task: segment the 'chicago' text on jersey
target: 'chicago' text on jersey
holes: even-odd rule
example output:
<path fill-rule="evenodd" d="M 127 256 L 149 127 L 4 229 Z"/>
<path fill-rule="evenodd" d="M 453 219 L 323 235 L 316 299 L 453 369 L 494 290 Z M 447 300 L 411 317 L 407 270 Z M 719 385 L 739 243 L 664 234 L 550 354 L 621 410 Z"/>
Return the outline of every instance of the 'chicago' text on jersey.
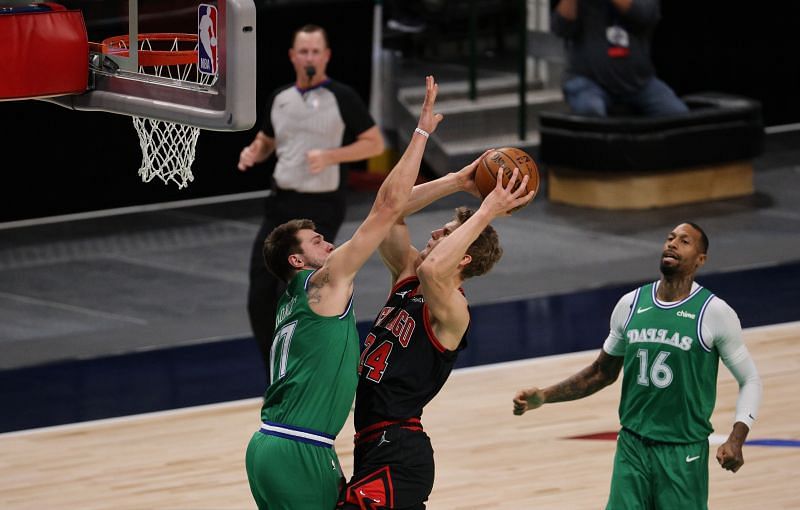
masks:
<path fill-rule="evenodd" d="M 415 320 L 410 316 L 406 310 L 402 309 L 397 313 L 393 315 L 392 314 L 396 307 L 384 307 L 379 314 L 375 325 L 382 327 L 393 334 L 404 348 L 408 346 L 416 325 Z"/>

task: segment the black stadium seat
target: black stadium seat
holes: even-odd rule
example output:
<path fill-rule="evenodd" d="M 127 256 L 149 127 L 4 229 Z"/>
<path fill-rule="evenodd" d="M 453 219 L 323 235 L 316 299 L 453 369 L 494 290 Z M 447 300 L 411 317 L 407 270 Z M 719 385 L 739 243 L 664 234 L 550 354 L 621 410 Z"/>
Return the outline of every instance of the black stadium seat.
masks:
<path fill-rule="evenodd" d="M 596 178 L 602 173 L 622 179 L 647 176 L 661 176 L 678 171 L 684 172 L 694 168 L 723 168 L 726 163 L 747 162 L 762 153 L 764 148 L 764 134 L 760 102 L 751 99 L 719 93 L 699 93 L 683 97 L 691 111 L 684 115 L 655 118 L 624 116 L 601 118 L 591 118 L 556 112 L 542 112 L 540 116 L 540 160 L 552 172 L 566 174 L 573 180 L 581 177 Z M 734 194 L 710 192 L 707 198 L 723 198 L 742 194 L 740 186 Z M 654 199 L 651 206 L 670 205 Z M 615 204 L 626 202 L 614 199 Z M 695 200 L 687 195 L 687 201 Z"/>

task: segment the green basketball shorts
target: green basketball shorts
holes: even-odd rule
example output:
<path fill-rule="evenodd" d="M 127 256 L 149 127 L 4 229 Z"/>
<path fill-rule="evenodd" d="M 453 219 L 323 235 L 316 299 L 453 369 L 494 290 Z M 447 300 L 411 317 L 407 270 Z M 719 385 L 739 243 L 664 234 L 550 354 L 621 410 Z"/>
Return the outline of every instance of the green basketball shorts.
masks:
<path fill-rule="evenodd" d="M 624 428 L 619 432 L 607 510 L 707 510 L 709 445 L 707 441 L 683 444 L 652 441 Z"/>

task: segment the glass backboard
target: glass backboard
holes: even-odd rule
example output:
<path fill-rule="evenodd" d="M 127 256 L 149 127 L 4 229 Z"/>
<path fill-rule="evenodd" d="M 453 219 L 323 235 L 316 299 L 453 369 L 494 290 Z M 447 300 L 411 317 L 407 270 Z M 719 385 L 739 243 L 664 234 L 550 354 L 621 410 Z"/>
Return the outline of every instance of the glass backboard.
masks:
<path fill-rule="evenodd" d="M 66 0 L 58 2 L 69 9 L 82 11 L 90 46 L 89 65 L 90 70 L 89 89 L 86 93 L 53 97 L 44 100 L 78 110 L 96 110 L 185 124 L 209 130 L 229 131 L 246 130 L 254 125 L 256 117 L 256 10 L 253 0 Z M 138 41 L 138 51 L 130 51 L 131 41 Z"/>

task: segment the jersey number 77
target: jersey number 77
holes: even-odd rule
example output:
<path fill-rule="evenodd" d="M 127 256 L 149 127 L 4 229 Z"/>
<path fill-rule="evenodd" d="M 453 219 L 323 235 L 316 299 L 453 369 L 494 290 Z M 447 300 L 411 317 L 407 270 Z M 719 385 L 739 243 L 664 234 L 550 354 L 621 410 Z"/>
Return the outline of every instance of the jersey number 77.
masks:
<path fill-rule="evenodd" d="M 285 376 L 288 362 L 288 355 L 293 335 L 297 325 L 297 320 L 284 325 L 275 335 L 270 352 L 270 363 L 271 371 L 270 384 L 272 384 L 277 380 Z M 276 360 L 276 353 L 278 357 Z"/>

